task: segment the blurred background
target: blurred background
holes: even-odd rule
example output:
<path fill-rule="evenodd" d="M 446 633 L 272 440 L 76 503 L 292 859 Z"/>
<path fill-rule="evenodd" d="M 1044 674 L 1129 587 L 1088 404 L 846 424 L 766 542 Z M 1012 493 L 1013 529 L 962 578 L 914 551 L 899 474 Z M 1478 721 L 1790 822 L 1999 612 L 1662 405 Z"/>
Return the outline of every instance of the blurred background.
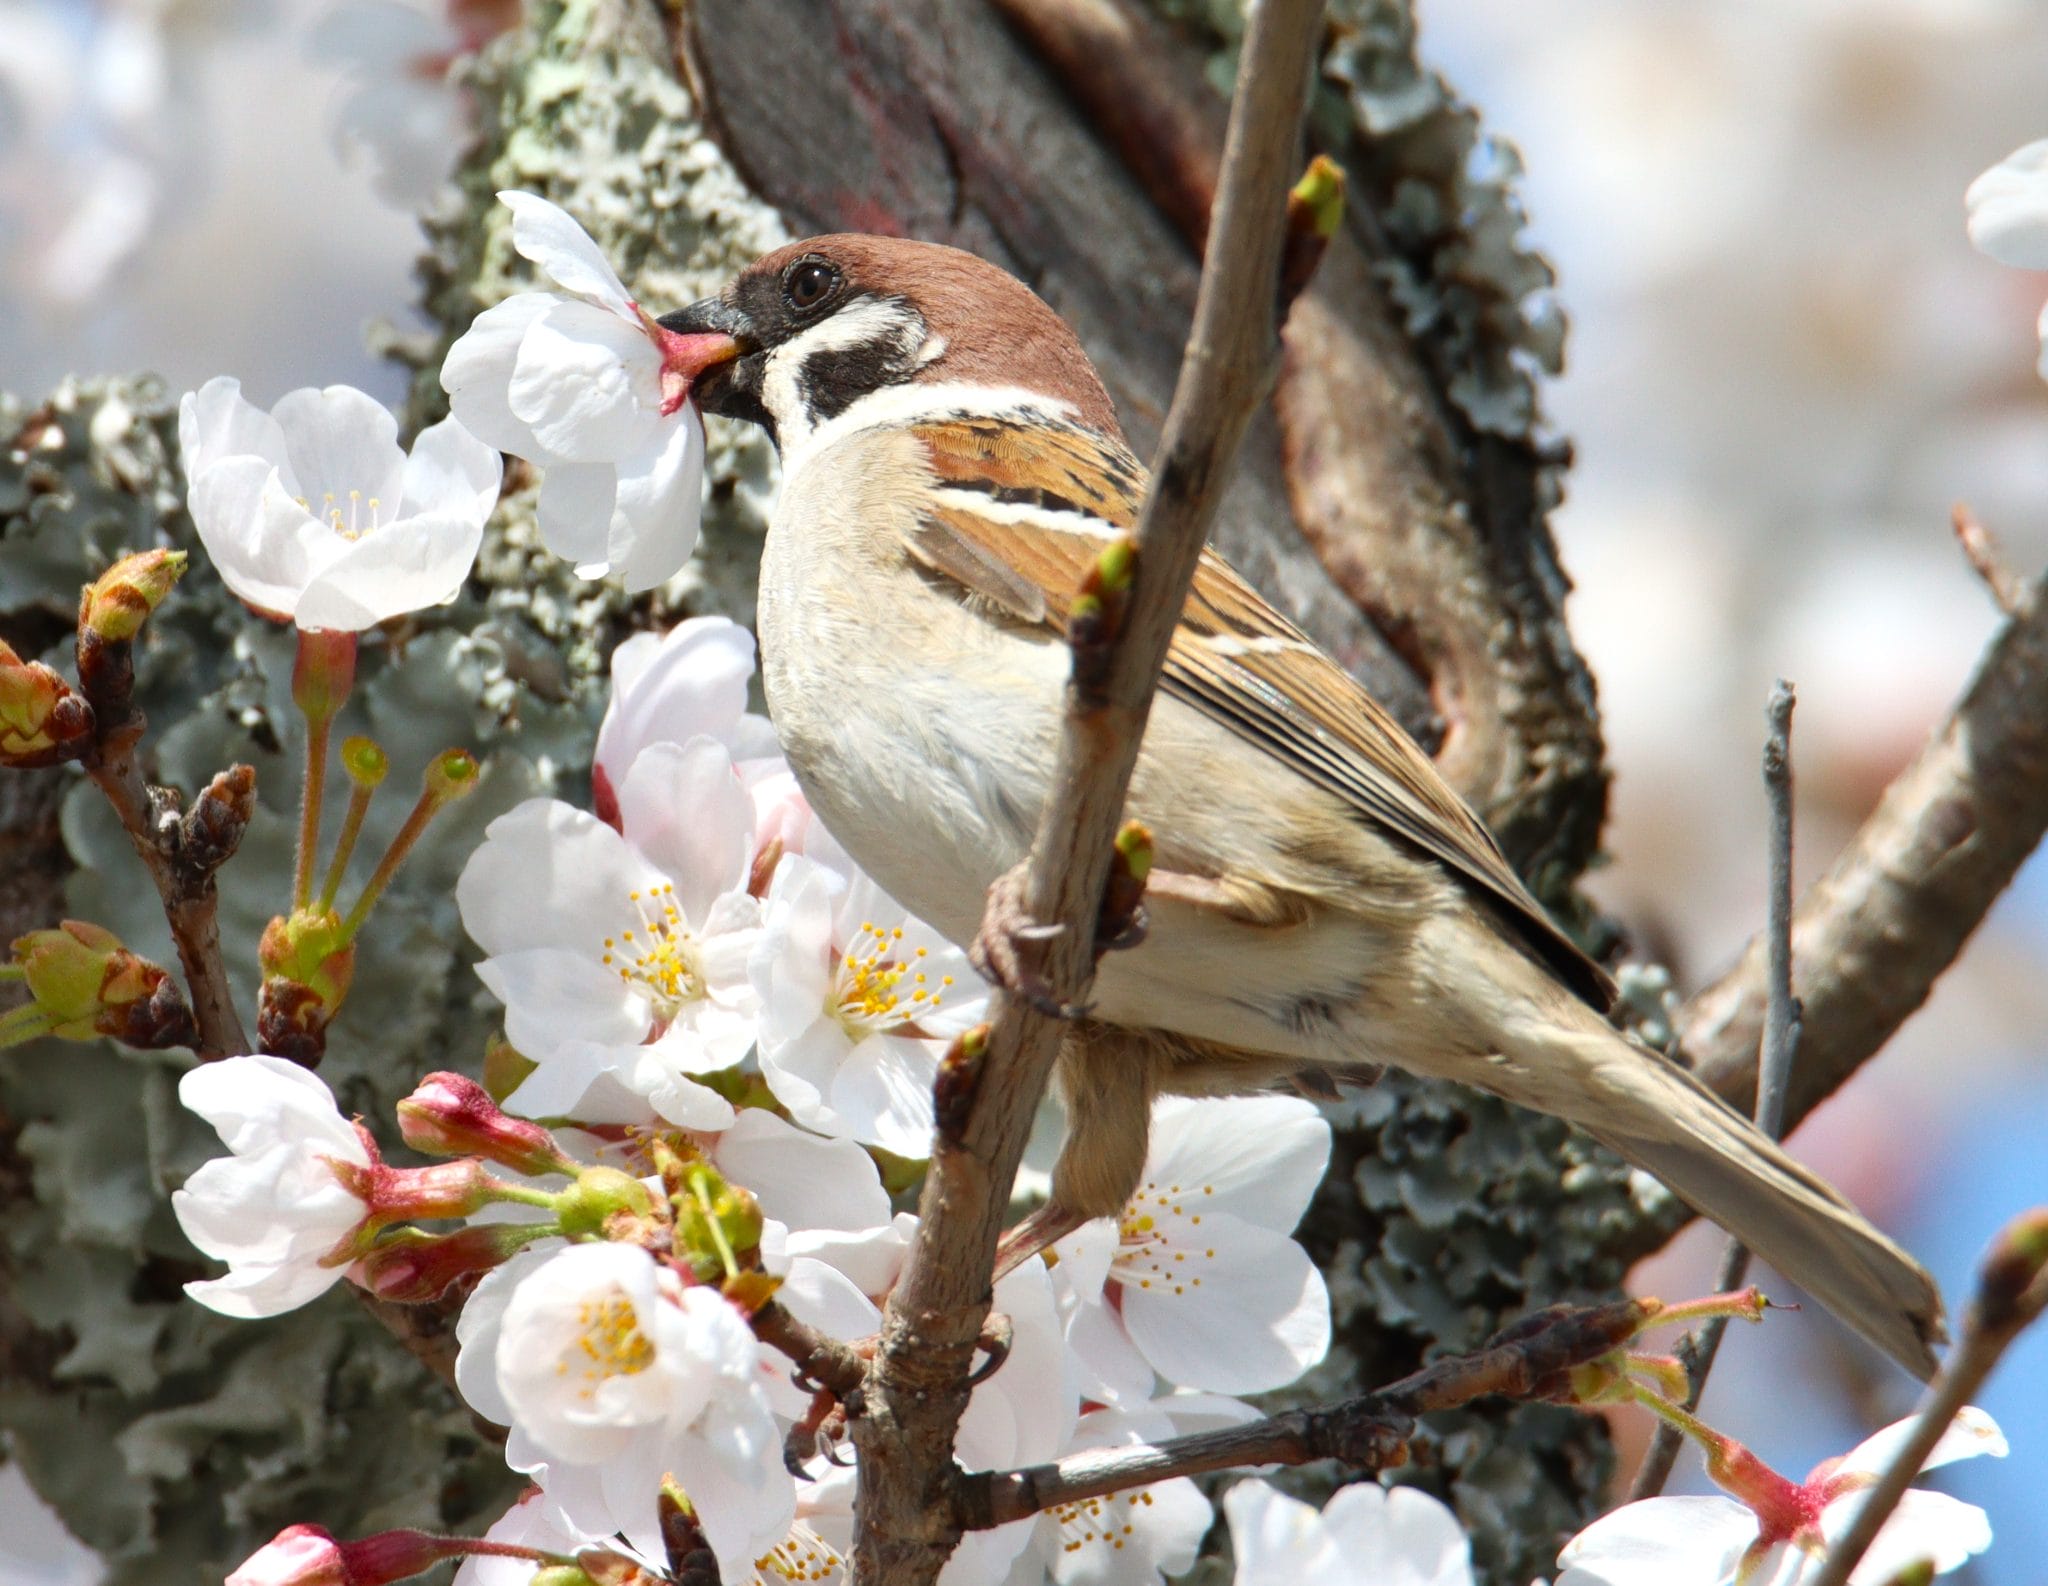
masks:
<path fill-rule="evenodd" d="M 1797 684 L 1798 875 L 1815 877 L 1959 689 L 1998 619 L 1949 532 L 1951 505 L 1967 501 L 2027 574 L 2048 564 L 2048 394 L 2035 370 L 2047 277 L 2005 269 L 1970 249 L 1961 196 L 1974 175 L 2048 129 L 2048 19 L 2036 0 L 1419 0 L 1425 54 L 1523 155 L 1531 237 L 1556 265 L 1571 327 L 1567 372 L 1548 389 L 1549 418 L 1579 459 L 1555 527 L 1575 582 L 1573 629 L 1600 682 L 1615 782 L 1609 865 L 1592 888 L 1692 988 L 1722 966 L 1763 919 L 1764 808 L 1757 768 L 1764 697 L 1775 675 Z M 230 372 L 261 405 L 297 385 L 347 382 L 396 401 L 400 372 L 370 351 L 372 327 L 409 328 L 416 205 L 442 175 L 465 110 L 447 63 L 515 19 L 507 0 L 416 9 L 388 0 L 0 0 L 0 386 L 33 399 L 70 372 L 154 369 L 177 391 Z M 2048 1192 L 2048 868 L 2034 863 L 1918 1018 L 1797 1136 L 1800 1151 L 1924 1257 L 1955 1294 L 2000 1222 Z M 1908 1408 L 1892 1374 L 1863 1375 L 1814 1311 L 1727 1342 L 1707 1413 L 1795 1477 Z M 1990 1509 L 1999 1541 L 1966 1580 L 2026 1583 L 2047 1551 L 2048 1335 L 2010 1356 L 1985 1400 L 2015 1442 L 2010 1459 L 1955 1466 L 1941 1485 Z M 90 1583 L 93 1561 L 32 1525 L 25 1488 L 0 1470 L 0 1586 Z M 1675 1295 L 1705 1287 L 1721 1241 L 1702 1227 L 1637 1276 L 1640 1290 Z M 1671 1490 L 1709 1490 L 1688 1454 Z"/>

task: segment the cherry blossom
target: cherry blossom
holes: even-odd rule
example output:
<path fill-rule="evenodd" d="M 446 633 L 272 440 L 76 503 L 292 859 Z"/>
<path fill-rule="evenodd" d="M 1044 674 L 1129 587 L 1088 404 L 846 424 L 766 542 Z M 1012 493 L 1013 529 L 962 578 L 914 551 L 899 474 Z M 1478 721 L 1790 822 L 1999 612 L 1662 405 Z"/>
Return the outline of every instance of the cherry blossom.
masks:
<path fill-rule="evenodd" d="M 1370 1480 L 1342 1488 L 1331 1497 L 1321 1512 L 1257 1479 L 1241 1479 L 1223 1498 L 1236 1558 L 1235 1586 L 1352 1586 L 1367 1580 L 1378 1586 L 1473 1586 L 1469 1543 L 1451 1510 L 1434 1498 L 1411 1487 L 1383 1488 Z"/>
<path fill-rule="evenodd" d="M 1290 1097 L 1198 1100 L 1168 1097 L 1156 1104 L 1144 1179 L 1118 1222 L 1093 1222 L 1055 1245 L 1069 1338 L 1089 1397 L 1125 1407 L 1150 1399 L 1155 1371 L 1177 1385 L 1226 1393 L 1262 1391 L 1290 1383 L 1327 1353 L 1330 1335 L 1329 1301 L 1323 1278 L 1290 1235 L 1321 1179 L 1330 1149 L 1330 1129 L 1310 1102 Z"/>
<path fill-rule="evenodd" d="M 689 1076 L 726 1068 L 742 1059 L 754 1040 L 755 999 L 745 970 L 755 939 L 760 906 L 746 893 L 754 813 L 724 748 L 700 737 L 684 747 L 661 744 L 638 755 L 619 792 L 623 832 L 558 800 L 529 800 L 492 823 L 457 883 L 457 901 L 466 929 L 489 955 L 477 971 L 505 1006 L 508 1039 L 538 1066 L 506 1100 L 507 1109 L 532 1117 L 576 1116 L 587 1122 L 646 1122 L 648 1108 L 684 1128 L 721 1129 L 734 1121 L 730 1103 Z"/>
<path fill-rule="evenodd" d="M 1967 226 L 1972 245 L 2001 263 L 2030 270 L 2048 269 L 2048 138 L 2025 145 L 1975 179 L 1966 192 Z M 2048 380 L 2048 306 L 2044 306 L 2038 327 L 2043 346 L 2039 366 L 2043 378 Z"/>
<path fill-rule="evenodd" d="M 347 385 L 293 391 L 266 414 L 242 398 L 238 381 L 220 376 L 181 400 L 179 432 L 190 510 L 203 545 L 231 591 L 260 612 L 304 629 L 359 631 L 395 616 L 454 599 L 467 576 L 500 487 L 501 465 L 492 450 L 452 419 L 421 432 L 409 457 L 398 445 L 396 420 L 380 403 Z"/>
<path fill-rule="evenodd" d="M 932 1084 L 948 1041 L 983 1018 L 988 991 L 959 950 L 892 900 L 820 831 L 809 835 L 807 855 L 786 857 L 777 868 L 766 901 L 764 928 L 749 969 L 761 1000 L 759 1052 L 763 1074 L 777 1098 L 798 1121 L 821 1132 L 849 1137 L 914 1159 L 929 1155 L 932 1126 Z"/>
<path fill-rule="evenodd" d="M 30 1485 L 18 1462 L 0 1463 L 0 1580 L 11 1586 L 101 1586 L 108 1568 L 100 1556 L 72 1535 L 57 1512 Z"/>
<path fill-rule="evenodd" d="M 204 1253 L 231 1264 L 227 1277 L 187 1283 L 185 1293 L 217 1312 L 244 1318 L 275 1315 L 308 1302 L 339 1281 L 370 1209 L 349 1176 L 336 1167 L 369 1170 L 376 1160 L 357 1127 L 341 1116 L 326 1085 L 310 1072 L 285 1060 L 266 1056 L 239 1056 L 194 1068 L 179 1081 L 180 1102 L 213 1125 L 232 1154 L 203 1163 L 172 1196 L 173 1209 L 188 1239 Z"/>
<path fill-rule="evenodd" d="M 1627 1504 L 1598 1520 L 1572 1540 L 1559 1556 L 1559 1586 L 1791 1586 L 1816 1574 L 1825 1549 L 1849 1530 L 1866 1492 L 1910 1435 L 1912 1421 L 1901 1421 L 1872 1436 L 1845 1456 L 1822 1462 L 1799 1484 L 1780 1476 L 1734 1443 L 1710 1461 L 1710 1475 L 1738 1496 L 1667 1496 Z M 1938 1574 L 1952 1571 L 1989 1546 L 1993 1536 L 1984 1510 L 1943 1494 L 1913 1488 L 1904 1495 L 1851 1575 L 1850 1586 L 1882 1586 L 1910 1564 L 1927 1559 Z M 2009 1445 L 1991 1417 L 1975 1407 L 1962 1410 L 1922 1466 L 1923 1471 L 1977 1455 L 2004 1456 Z"/>
<path fill-rule="evenodd" d="M 497 195 L 513 211 L 513 246 L 563 289 L 519 293 L 485 311 L 451 347 L 440 374 L 454 414 L 491 445 L 534 462 L 546 470 L 538 505 L 540 528 L 549 548 L 591 579 L 618 572 L 630 592 L 658 586 L 680 568 L 696 543 L 704 448 L 701 420 L 687 399 L 690 383 L 704 367 L 731 353 L 728 337 L 679 335 L 660 326 L 632 299 L 590 236 L 561 208 L 531 193 L 508 191 Z"/>
<path fill-rule="evenodd" d="M 740 1313 L 713 1288 L 691 1287 L 637 1246 L 602 1242 L 527 1252 L 484 1278 L 458 1320 L 457 1385 L 478 1413 L 510 1427 L 507 1462 L 534 1477 L 568 1528 L 593 1537 L 618 1532 L 644 1554 L 661 1556 L 657 1495 L 666 1476 L 689 1495 L 722 1573 L 729 1575 L 787 1532 L 795 1509 L 792 1482 L 781 1462 L 781 1439 L 764 1390 L 761 1349 Z"/>

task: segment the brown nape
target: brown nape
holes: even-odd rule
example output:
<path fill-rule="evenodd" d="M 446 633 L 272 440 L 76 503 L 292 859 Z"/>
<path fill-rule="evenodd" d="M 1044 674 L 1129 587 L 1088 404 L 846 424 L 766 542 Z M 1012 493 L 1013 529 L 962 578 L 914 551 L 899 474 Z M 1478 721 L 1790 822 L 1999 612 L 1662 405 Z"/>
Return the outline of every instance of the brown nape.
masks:
<path fill-rule="evenodd" d="M 914 377 L 926 383 L 953 382 L 1023 388 L 1071 403 L 1083 425 L 1120 441 L 1124 438 L 1111 401 L 1074 333 L 1054 310 L 1009 272 L 968 252 L 939 244 L 848 232 L 821 236 L 790 244 L 758 260 L 748 273 L 777 274 L 797 258 L 812 254 L 839 265 L 854 293 L 905 297 L 945 341 L 945 352 Z"/>

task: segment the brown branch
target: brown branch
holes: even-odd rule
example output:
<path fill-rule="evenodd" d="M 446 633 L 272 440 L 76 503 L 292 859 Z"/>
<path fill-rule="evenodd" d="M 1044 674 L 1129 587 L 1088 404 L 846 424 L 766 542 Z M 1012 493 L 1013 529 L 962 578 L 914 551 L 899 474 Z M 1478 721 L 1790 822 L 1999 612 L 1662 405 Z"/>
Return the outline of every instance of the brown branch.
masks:
<path fill-rule="evenodd" d="M 2009 1225 L 1986 1258 L 1962 1337 L 1932 1385 L 1911 1433 L 1862 1502 L 1849 1529 L 1830 1551 L 1813 1586 L 1846 1586 L 1849 1577 L 1958 1413 L 1967 1407 L 2009 1346 L 2048 1308 L 2048 1213 L 2037 1209 Z"/>
<path fill-rule="evenodd" d="M 1267 0 L 1251 12 L 1224 165 L 1223 188 L 1191 333 L 1148 494 L 1136 529 L 1137 571 L 1121 624 L 1086 681 L 1071 683 L 1053 783 L 1020 891 L 1028 917 L 1058 930 L 1045 945 L 1044 979 L 1056 999 L 1081 1002 L 1093 974 L 1095 928 L 1117 828 L 1156 681 L 1237 445 L 1270 383 L 1277 334 L 1271 313 L 1248 307 L 1275 303 L 1286 194 L 1294 174 L 1307 81 L 1321 15 L 1321 0 Z M 861 1464 L 852 1565 L 854 1586 L 919 1586 L 935 1578 L 961 1534 L 952 1494 L 954 1435 L 968 1396 L 968 1367 L 989 1308 L 995 1251 L 1018 1161 L 1065 1028 L 1020 997 L 1001 995 L 961 1135 L 937 1150 L 922 1193 L 920 1230 L 887 1309 L 877 1355 L 851 1427 Z"/>
<path fill-rule="evenodd" d="M 1770 816 L 1768 917 L 1767 922 L 1769 989 L 1755 1117 L 1757 1128 L 1775 1140 L 1781 1136 L 1785 1099 L 1801 1033 L 1800 1011 L 1792 990 L 1791 942 L 1793 825 L 1790 726 L 1795 697 L 1790 685 L 1779 679 L 1768 701 L 1763 771 Z M 1681 1343 L 1678 1353 L 1690 1380 L 1683 1408 L 1689 1412 L 1698 1408 L 1730 1318 L 1717 1316 Z M 1670 1477 L 1684 1436 L 1675 1422 L 1661 1419 L 1627 1497 L 1631 1503 L 1658 1495 Z M 1729 1293 L 1744 1285 L 1751 1259 L 1748 1247 L 1731 1235 L 1713 1286 L 1715 1293 Z"/>
<path fill-rule="evenodd" d="M 1824 878 L 1801 898 L 1791 929 L 1805 1036 L 1786 1100 L 1785 1126 L 1790 1130 L 1874 1054 L 1918 1006 L 2048 828 L 2048 602 L 2036 584 L 2025 606 L 1993 640 L 1966 692 L 1911 766 L 1898 777 Z M 1752 1109 L 1767 997 L 1767 934 L 1752 941 L 1735 967 L 1689 1001 L 1679 1015 L 1680 1046 L 1709 1085 L 1740 1109 Z"/>
<path fill-rule="evenodd" d="M 1376 1392 L 1335 1406 L 1291 1411 L 1246 1425 L 1143 1445 L 1091 1450 L 1017 1471 L 976 1473 L 960 1477 L 960 1502 L 970 1530 L 1002 1525 L 1065 1504 L 1178 1477 L 1253 1465 L 1297 1465 L 1329 1457 L 1357 1470 L 1377 1470 L 1405 1462 L 1416 1417 L 1491 1395 L 1528 1399 L 1555 1397 L 1571 1368 L 1596 1360 L 1626 1343 L 1642 1326 L 1643 1312 L 1631 1301 L 1581 1308 L 1556 1307 L 1525 1320 L 1472 1353 L 1439 1360 Z"/>
<path fill-rule="evenodd" d="M 141 715 L 128 711 L 102 720 L 99 742 L 84 764 L 88 775 L 107 797 L 158 892 L 184 971 L 198 1031 L 198 1055 L 205 1061 L 252 1051 L 235 1008 L 220 948 L 214 873 L 234 851 L 253 811 L 254 771 L 239 765 L 217 777 L 181 819 L 175 792 L 146 785 L 136 756 L 144 725 Z"/>
<path fill-rule="evenodd" d="M 2005 560 L 1995 537 L 1966 504 L 1958 503 L 1952 508 L 1951 522 L 1959 547 L 2003 614 L 2010 618 L 2021 615 L 2033 601 L 2033 593 L 2026 580 L 2016 573 Z"/>

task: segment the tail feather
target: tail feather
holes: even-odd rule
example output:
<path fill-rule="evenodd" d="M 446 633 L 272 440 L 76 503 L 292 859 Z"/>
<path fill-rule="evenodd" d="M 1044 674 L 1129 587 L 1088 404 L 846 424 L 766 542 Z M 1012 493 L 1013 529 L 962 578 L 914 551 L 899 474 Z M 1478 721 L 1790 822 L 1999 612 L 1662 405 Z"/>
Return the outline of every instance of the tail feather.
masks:
<path fill-rule="evenodd" d="M 1488 1055 L 1479 1065 L 1451 1075 L 1574 1123 L 1734 1235 L 1849 1326 L 1924 1381 L 1936 1368 L 1932 1347 L 1946 1338 L 1940 1294 L 1924 1269 L 1858 1212 L 1846 1199 L 1678 1065 L 1634 1045 L 1497 935 L 1495 953 L 1475 952 L 1469 925 L 1459 921 L 1461 951 L 1439 952 L 1435 962 L 1482 968 L 1483 974 L 1444 987 L 1464 1016 L 1464 1029 Z"/>
<path fill-rule="evenodd" d="M 1931 1346 L 1945 1338 L 1940 1297 L 1928 1273 L 1819 1177 L 1804 1167 L 1689 1074 L 1655 1055 L 1631 1051 L 1643 1076 L 1601 1122 L 1588 1125 L 1589 1132 L 1634 1165 L 1657 1177 L 1681 1199 L 1726 1229 L 1827 1309 L 1923 1381 L 1937 1366 Z M 1632 1110 L 1632 1101 L 1655 1114 L 1631 1130 L 1620 1119 Z"/>

